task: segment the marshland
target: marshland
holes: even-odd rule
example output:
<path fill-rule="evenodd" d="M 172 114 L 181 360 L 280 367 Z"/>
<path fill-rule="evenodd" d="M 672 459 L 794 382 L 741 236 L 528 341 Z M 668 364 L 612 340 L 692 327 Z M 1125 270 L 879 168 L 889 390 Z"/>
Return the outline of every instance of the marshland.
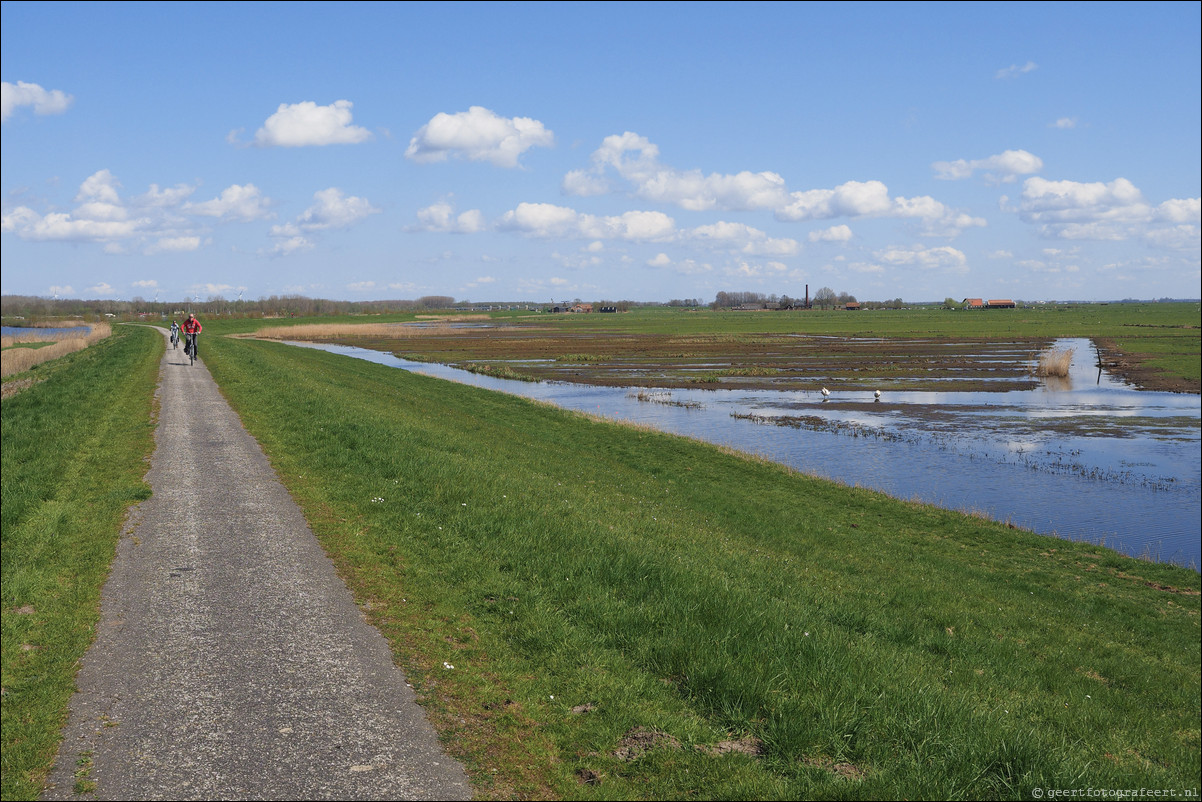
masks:
<path fill-rule="evenodd" d="M 806 472 L 984 516 L 1042 533 L 1105 544 L 1132 555 L 1199 566 L 1199 396 L 1136 388 L 1122 375 L 1131 355 L 1114 352 L 1114 338 L 1031 336 L 1017 321 L 989 313 L 943 312 L 943 321 L 928 314 L 856 313 L 769 315 L 676 312 L 676 330 L 651 314 L 611 323 L 538 317 L 488 321 L 479 317 L 392 324 L 266 328 L 258 336 L 340 344 L 342 353 L 649 425 L 765 456 Z M 1184 309 L 1178 327 L 1168 318 L 1163 327 L 1196 353 L 1197 333 Z M 882 332 L 832 333 L 850 317 L 861 327 L 879 326 Z M 995 325 L 1000 331 L 963 336 L 954 327 Z M 1141 375 L 1152 386 L 1172 386 L 1178 377 L 1154 378 L 1144 366 Z M 756 325 L 779 327 L 775 332 L 745 330 Z M 1025 327 L 1043 322 L 1037 310 Z"/>

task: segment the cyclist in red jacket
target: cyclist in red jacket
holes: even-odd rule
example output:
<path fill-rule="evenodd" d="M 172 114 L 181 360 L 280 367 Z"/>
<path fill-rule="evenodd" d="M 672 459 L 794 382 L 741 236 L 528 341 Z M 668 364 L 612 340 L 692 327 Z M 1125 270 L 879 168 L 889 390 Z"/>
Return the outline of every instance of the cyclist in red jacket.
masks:
<path fill-rule="evenodd" d="M 203 327 L 193 314 L 189 314 L 188 318 L 183 324 L 182 329 L 191 345 L 193 358 L 198 358 L 197 344 L 198 340 L 197 335 L 201 332 Z"/>

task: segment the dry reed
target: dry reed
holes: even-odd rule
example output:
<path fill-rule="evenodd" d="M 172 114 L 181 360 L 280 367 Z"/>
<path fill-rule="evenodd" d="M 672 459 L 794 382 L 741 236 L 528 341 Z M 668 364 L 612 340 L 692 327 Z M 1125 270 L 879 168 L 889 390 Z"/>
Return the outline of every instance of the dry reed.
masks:
<path fill-rule="evenodd" d="M 1069 376 L 1071 360 L 1075 350 L 1071 349 L 1051 349 L 1040 354 L 1035 370 L 1036 376 L 1049 377 L 1065 377 Z"/>
<path fill-rule="evenodd" d="M 0 356 L 0 376 L 7 376 L 26 371 L 37 365 L 83 349 L 111 334 L 111 327 L 106 323 L 93 323 L 87 335 L 82 337 L 68 332 L 45 335 L 39 335 L 31 332 L 4 339 L 12 340 L 16 343 L 47 342 L 52 344 L 39 348 L 12 347 L 6 342 Z"/>

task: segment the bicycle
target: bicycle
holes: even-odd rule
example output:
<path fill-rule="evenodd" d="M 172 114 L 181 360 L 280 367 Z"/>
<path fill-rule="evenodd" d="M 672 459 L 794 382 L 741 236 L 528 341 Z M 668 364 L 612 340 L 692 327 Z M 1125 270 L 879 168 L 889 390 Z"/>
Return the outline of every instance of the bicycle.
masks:
<path fill-rule="evenodd" d="M 197 333 L 185 333 L 185 352 L 189 357 L 190 361 L 190 365 L 194 365 L 196 358 Z"/>
<path fill-rule="evenodd" d="M 170 340 L 173 350 L 177 350 L 179 343 L 179 332 L 178 328 L 171 329 Z"/>

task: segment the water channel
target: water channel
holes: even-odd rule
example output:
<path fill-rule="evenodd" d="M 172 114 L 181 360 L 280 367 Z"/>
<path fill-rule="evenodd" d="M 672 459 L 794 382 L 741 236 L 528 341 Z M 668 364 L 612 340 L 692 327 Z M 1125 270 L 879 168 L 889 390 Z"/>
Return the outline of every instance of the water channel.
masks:
<path fill-rule="evenodd" d="M 445 379 L 549 402 L 562 407 L 630 421 L 766 457 L 805 472 L 915 500 L 979 514 L 1045 534 L 1098 543 L 1130 555 L 1198 568 L 1202 561 L 1199 532 L 1202 507 L 1202 406 L 1199 396 L 1140 391 L 1099 370 L 1089 340 L 1063 340 L 1055 347 L 1075 350 L 1069 377 L 1043 380 L 1037 389 L 994 393 L 887 391 L 878 401 L 870 392 L 821 392 L 615 388 L 556 382 L 531 383 L 484 376 L 438 364 L 411 362 L 386 353 L 359 348 L 295 343 Z"/>

